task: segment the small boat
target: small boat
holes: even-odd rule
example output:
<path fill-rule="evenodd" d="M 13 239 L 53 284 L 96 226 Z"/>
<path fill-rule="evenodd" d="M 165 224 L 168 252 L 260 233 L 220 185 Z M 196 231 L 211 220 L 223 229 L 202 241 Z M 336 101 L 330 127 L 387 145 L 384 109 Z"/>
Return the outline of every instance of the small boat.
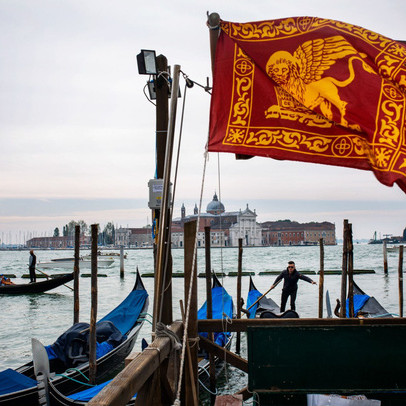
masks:
<path fill-rule="evenodd" d="M 247 309 L 251 306 L 249 318 L 257 318 L 255 317 L 264 318 L 299 318 L 298 312 L 291 310 L 287 310 L 281 314 L 279 306 L 271 299 L 265 296 L 258 301 L 253 307 L 252 304 L 256 302 L 262 295 L 257 289 L 254 284 L 251 275 L 248 295 L 247 300 Z"/>
<path fill-rule="evenodd" d="M 39 269 L 59 269 L 57 268 L 66 269 L 73 269 L 74 265 L 74 258 L 59 258 L 46 262 L 38 262 L 36 266 Z M 98 268 L 107 268 L 111 266 L 115 262 L 113 258 L 103 258 L 97 260 L 97 264 Z M 91 260 L 80 257 L 79 262 L 79 269 L 87 269 L 91 268 Z"/>
<path fill-rule="evenodd" d="M 354 317 L 363 318 L 389 317 L 393 317 L 375 298 L 368 295 L 353 281 L 353 290 L 354 312 Z M 347 297 L 346 304 L 346 317 L 349 318 L 349 300 Z"/>
<path fill-rule="evenodd" d="M 148 295 L 137 270 L 137 278 L 133 289 L 122 303 L 96 323 L 96 332 L 98 340 L 97 354 L 97 372 L 96 383 L 104 382 L 120 370 L 125 359 L 132 350 L 144 320 L 140 315 L 148 310 Z M 84 378 L 89 372 L 88 351 L 88 323 L 76 323 L 56 340 L 54 344 L 46 347 L 49 358 L 50 372 L 58 374 L 51 381 L 57 390 L 66 395 L 88 388 Z M 0 372 L 0 405 L 38 405 L 38 389 L 34 369 L 33 360 L 15 370 L 10 369 Z"/>
<path fill-rule="evenodd" d="M 4 285 L 0 286 L 0 294 L 7 294 L 11 295 L 24 294 L 29 294 L 42 293 L 50 290 L 60 286 L 74 279 L 74 273 L 70 273 L 68 274 L 63 274 L 59 276 L 48 279 L 48 280 L 31 283 L 21 284 L 16 284 Z"/>
<path fill-rule="evenodd" d="M 399 252 L 400 248 L 400 246 L 387 246 L 386 249 L 387 252 L 391 253 L 395 253 Z"/>
<path fill-rule="evenodd" d="M 234 315 L 234 307 L 232 298 L 221 284 L 215 274 L 213 274 L 213 283 L 211 291 L 212 297 L 212 319 L 222 319 L 227 318 L 232 319 Z M 229 349 L 231 345 L 233 335 L 229 332 L 216 332 L 214 335 L 214 341 L 216 345 Z M 198 355 L 199 359 L 198 364 L 198 374 L 200 378 L 204 375 L 209 377 L 209 360 L 206 351 L 201 351 Z M 207 300 L 200 308 L 198 311 L 198 320 L 207 319 Z M 209 334 L 205 333 L 198 333 L 203 337 L 207 338 Z"/>

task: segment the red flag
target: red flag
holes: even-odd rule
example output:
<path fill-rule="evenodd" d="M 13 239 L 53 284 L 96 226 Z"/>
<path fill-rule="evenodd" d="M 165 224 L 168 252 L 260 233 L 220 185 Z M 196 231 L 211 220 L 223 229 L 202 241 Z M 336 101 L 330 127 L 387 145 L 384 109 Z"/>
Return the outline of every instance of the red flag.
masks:
<path fill-rule="evenodd" d="M 336 21 L 311 17 L 299 17 L 251 23 L 234 23 L 222 21 L 216 52 L 210 119 L 209 151 L 230 152 L 237 154 L 268 157 L 372 170 L 380 182 L 391 187 L 396 182 L 406 193 L 406 137 L 405 133 L 406 103 L 406 48 L 400 43 L 360 27 Z"/>

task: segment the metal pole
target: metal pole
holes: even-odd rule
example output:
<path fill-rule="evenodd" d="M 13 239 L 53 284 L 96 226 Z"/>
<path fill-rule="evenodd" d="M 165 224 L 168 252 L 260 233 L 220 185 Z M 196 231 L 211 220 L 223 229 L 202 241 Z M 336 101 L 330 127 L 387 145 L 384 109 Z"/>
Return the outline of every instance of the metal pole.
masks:
<path fill-rule="evenodd" d="M 163 192 L 160 216 L 158 238 L 158 245 L 156 263 L 156 273 L 155 277 L 156 281 L 154 296 L 154 310 L 153 331 L 155 331 L 156 323 L 161 320 L 162 310 L 162 282 L 165 278 L 164 259 L 164 253 L 166 250 L 165 234 L 168 234 L 170 225 L 169 210 L 170 205 L 169 198 L 170 179 L 172 159 L 174 137 L 176 121 L 177 102 L 179 87 L 180 65 L 174 65 L 172 87 L 171 94 L 170 113 L 168 133 L 166 147 L 164 171 L 163 184 Z"/>

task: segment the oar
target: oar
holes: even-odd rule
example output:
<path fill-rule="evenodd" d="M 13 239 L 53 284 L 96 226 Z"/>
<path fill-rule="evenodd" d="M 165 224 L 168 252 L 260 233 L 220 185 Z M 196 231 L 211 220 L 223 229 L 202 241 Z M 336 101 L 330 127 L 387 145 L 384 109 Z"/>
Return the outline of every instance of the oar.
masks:
<path fill-rule="evenodd" d="M 247 310 L 248 311 L 263 298 L 273 289 L 281 282 L 279 280 L 278 283 L 276 285 L 272 285 L 268 291 L 266 292 L 255 301 Z"/>
<path fill-rule="evenodd" d="M 36 271 L 38 271 L 43 274 L 47 277 L 47 279 L 51 278 L 50 275 L 49 275 L 37 268 L 36 267 Z M 65 284 L 62 285 L 68 288 L 72 291 L 74 291 L 74 289 L 69 286 Z"/>

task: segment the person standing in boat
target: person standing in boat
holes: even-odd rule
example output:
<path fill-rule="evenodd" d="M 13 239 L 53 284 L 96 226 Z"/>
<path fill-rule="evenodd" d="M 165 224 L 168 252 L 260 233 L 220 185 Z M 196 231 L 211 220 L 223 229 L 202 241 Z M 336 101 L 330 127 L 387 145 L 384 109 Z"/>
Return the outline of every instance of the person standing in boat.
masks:
<path fill-rule="evenodd" d="M 289 261 L 287 269 L 281 272 L 275 280 L 270 290 L 271 290 L 278 284 L 280 280 L 284 279 L 284 284 L 282 289 L 281 300 L 281 304 L 280 309 L 281 313 L 285 311 L 286 303 L 290 295 L 290 300 L 291 310 L 295 310 L 295 302 L 297 294 L 298 284 L 299 279 L 303 280 L 312 284 L 318 284 L 308 277 L 299 273 L 296 269 L 294 261 Z"/>
<path fill-rule="evenodd" d="M 36 264 L 36 257 L 33 250 L 30 250 L 29 264 L 30 282 L 31 283 L 35 283 L 36 281 L 36 274 L 35 270 Z"/>

